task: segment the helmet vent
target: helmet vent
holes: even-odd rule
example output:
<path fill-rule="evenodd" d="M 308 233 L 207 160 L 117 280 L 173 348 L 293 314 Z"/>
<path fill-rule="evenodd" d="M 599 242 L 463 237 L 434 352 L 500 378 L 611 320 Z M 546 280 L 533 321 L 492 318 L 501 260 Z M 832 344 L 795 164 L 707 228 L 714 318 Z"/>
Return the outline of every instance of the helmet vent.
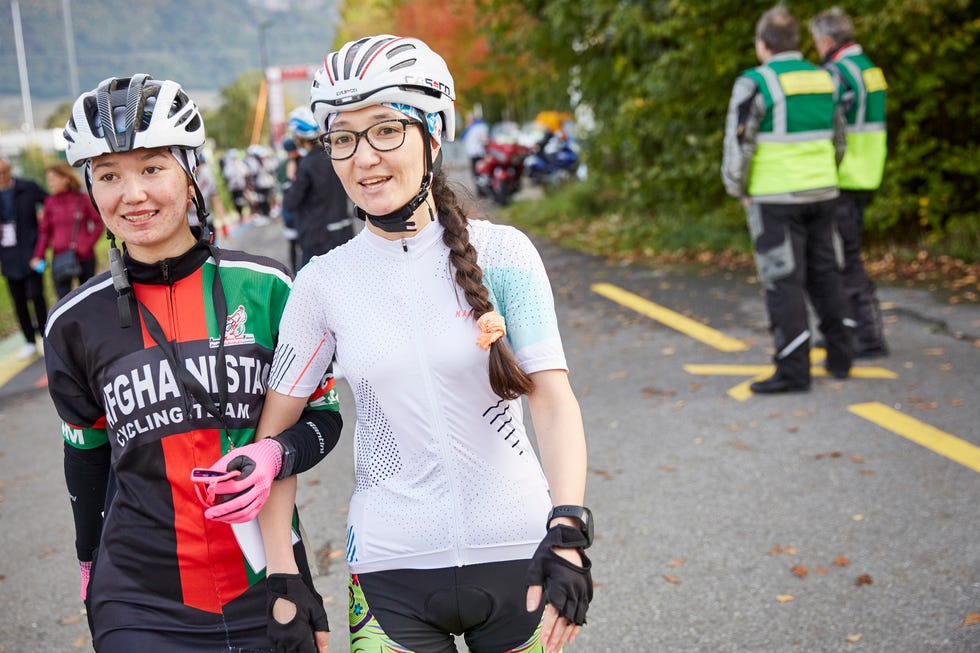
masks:
<path fill-rule="evenodd" d="M 395 39 L 388 39 L 386 40 L 378 41 L 373 45 L 370 48 L 361 59 L 361 62 L 355 74 L 356 76 L 360 76 L 366 67 L 373 59 L 378 50 L 379 50 Z M 350 53 L 347 57 L 351 57 Z"/>
<path fill-rule="evenodd" d="M 390 67 L 390 70 L 393 71 L 408 67 L 415 66 L 417 59 L 409 59 L 411 60 L 406 60 L 395 64 Z"/>
<path fill-rule="evenodd" d="M 391 59 L 404 53 L 408 51 L 416 49 L 414 45 L 410 43 L 405 43 L 393 49 L 385 55 L 390 59 Z"/>

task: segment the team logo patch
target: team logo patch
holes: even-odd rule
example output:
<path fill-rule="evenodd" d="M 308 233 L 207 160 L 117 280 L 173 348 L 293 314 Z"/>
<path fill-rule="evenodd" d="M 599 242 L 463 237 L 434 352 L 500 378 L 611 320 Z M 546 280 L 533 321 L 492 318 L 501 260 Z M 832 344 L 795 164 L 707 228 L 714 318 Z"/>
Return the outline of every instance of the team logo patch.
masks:
<path fill-rule="evenodd" d="M 246 332 L 246 324 L 248 315 L 243 305 L 239 305 L 235 311 L 227 317 L 225 331 L 225 345 L 231 345 L 252 344 L 256 341 L 254 335 Z M 212 348 L 217 348 L 219 343 L 217 339 L 211 339 L 210 343 Z"/>

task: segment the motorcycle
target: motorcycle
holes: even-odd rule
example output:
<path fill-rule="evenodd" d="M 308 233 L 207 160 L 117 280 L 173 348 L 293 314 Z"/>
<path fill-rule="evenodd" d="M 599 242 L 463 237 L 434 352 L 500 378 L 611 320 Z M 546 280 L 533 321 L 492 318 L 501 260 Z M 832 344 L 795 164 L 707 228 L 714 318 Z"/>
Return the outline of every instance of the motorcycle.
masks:
<path fill-rule="evenodd" d="M 486 155 L 475 165 L 475 177 L 477 192 L 479 196 L 492 198 L 498 205 L 503 206 L 509 203 L 520 188 L 520 183 L 524 170 L 524 160 L 531 150 L 519 142 L 512 130 L 495 128 L 491 132 L 490 139 L 486 146 Z"/>
<path fill-rule="evenodd" d="M 524 164 L 527 176 L 534 183 L 541 185 L 556 185 L 575 175 L 579 164 L 578 147 L 571 138 L 551 137 L 546 144 L 527 157 Z"/>

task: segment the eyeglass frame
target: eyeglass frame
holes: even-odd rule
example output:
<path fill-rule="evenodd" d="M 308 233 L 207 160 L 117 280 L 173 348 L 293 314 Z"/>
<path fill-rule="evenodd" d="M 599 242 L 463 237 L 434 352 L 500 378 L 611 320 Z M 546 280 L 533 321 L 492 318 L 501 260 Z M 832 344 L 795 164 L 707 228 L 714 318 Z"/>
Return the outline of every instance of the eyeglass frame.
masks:
<path fill-rule="evenodd" d="M 373 124 L 361 131 L 357 131 L 345 129 L 331 130 L 326 132 L 320 136 L 318 140 L 329 158 L 333 161 L 341 161 L 351 158 L 355 155 L 362 137 L 376 152 L 389 152 L 399 149 L 404 143 L 408 131 L 407 127 L 411 125 L 423 125 L 421 121 L 412 119 L 402 118 L 389 118 Z M 398 145 L 389 149 L 380 149 L 369 139 L 367 135 L 370 130 L 380 125 L 389 122 L 400 122 L 405 129 L 402 140 Z M 349 155 L 338 158 L 334 157 L 326 142 L 331 133 L 345 132 L 354 135 L 355 141 L 354 147 Z"/>

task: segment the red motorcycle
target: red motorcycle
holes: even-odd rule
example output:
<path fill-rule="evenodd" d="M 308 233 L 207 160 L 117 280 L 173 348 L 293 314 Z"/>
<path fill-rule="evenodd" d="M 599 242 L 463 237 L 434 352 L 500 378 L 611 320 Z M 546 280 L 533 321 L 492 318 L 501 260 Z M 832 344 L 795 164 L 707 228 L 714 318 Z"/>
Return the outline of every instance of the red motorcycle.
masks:
<path fill-rule="evenodd" d="M 492 130 L 484 158 L 478 162 L 475 167 L 477 194 L 484 197 L 490 196 L 499 206 L 507 205 L 519 189 L 524 169 L 524 161 L 530 152 L 529 148 L 518 142 L 516 130 L 517 126 L 513 124 L 513 130 L 505 128 L 506 122 Z"/>

